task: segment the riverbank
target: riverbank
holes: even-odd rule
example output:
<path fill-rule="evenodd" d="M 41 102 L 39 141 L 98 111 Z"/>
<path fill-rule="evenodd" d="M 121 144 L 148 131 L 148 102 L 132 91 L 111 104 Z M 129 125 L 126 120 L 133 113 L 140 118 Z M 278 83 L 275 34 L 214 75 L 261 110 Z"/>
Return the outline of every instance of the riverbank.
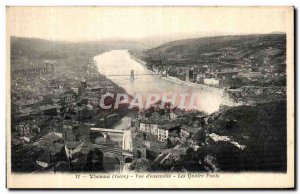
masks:
<path fill-rule="evenodd" d="M 222 88 L 218 88 L 202 84 L 200 84 L 189 82 L 184 81 L 179 79 L 179 78 L 171 76 L 167 76 L 169 77 L 161 77 L 161 79 L 172 82 L 174 83 L 183 85 L 195 88 L 217 92 L 223 92 L 223 89 Z"/>
<path fill-rule="evenodd" d="M 106 75 L 115 83 L 126 90 L 126 93 L 131 95 L 140 94 L 145 95 L 150 93 L 155 94 L 159 94 L 160 96 L 164 94 L 187 94 L 191 95 L 194 94 L 197 96 L 194 100 L 198 103 L 197 110 L 209 113 L 212 113 L 218 110 L 222 102 L 223 90 L 212 88 L 208 86 L 203 86 L 177 81 L 179 80 L 174 81 L 169 77 L 165 78 L 161 78 L 161 76 L 155 72 L 153 72 L 146 68 L 147 64 L 144 62 L 136 58 L 137 56 L 132 56 L 128 50 L 114 50 L 94 57 L 97 63 L 98 69 L 103 75 Z M 130 80 L 130 72 L 133 70 L 136 75 L 134 80 Z M 112 75 L 120 75 L 118 76 L 110 76 Z"/>
<path fill-rule="evenodd" d="M 216 92 L 222 92 L 223 94 L 223 89 L 207 85 L 194 83 L 190 82 L 184 81 L 176 77 L 170 76 L 164 77 L 160 76 L 161 79 L 167 81 L 177 84 L 178 84 L 195 88 L 198 88 L 204 90 Z M 133 55 L 129 53 L 131 58 L 132 59 L 141 64 L 145 69 L 147 73 L 156 75 L 158 74 L 148 69 L 145 62 L 137 58 Z"/>

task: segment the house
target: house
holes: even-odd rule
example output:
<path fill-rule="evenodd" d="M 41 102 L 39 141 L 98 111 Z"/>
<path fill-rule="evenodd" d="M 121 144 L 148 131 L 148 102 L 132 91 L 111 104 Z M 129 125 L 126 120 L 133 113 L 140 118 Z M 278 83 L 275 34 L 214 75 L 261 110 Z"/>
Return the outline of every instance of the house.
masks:
<path fill-rule="evenodd" d="M 155 112 L 149 117 L 142 117 L 140 120 L 139 130 L 149 134 L 155 135 L 155 137 L 158 133 L 158 127 L 163 121 L 164 123 L 164 119 L 160 117 L 160 114 L 156 112 Z M 156 113 L 158 114 L 155 114 Z"/>
<path fill-rule="evenodd" d="M 263 72 L 257 72 L 247 71 L 245 72 L 239 72 L 238 75 L 242 77 L 249 78 L 247 79 L 252 79 L 263 76 L 262 73 Z"/>
<path fill-rule="evenodd" d="M 171 109 L 169 114 L 169 118 L 172 119 L 176 119 L 178 117 L 178 113 L 177 115 L 176 112 L 172 109 Z"/>
<path fill-rule="evenodd" d="M 58 140 L 62 139 L 62 134 L 60 133 L 53 132 L 49 132 L 49 133 L 43 136 L 43 141 L 46 142 L 52 143 Z"/>
<path fill-rule="evenodd" d="M 78 141 L 83 140 L 81 139 L 89 140 L 90 130 L 90 124 L 86 123 L 83 123 L 79 124 L 79 123 L 75 121 L 71 121 L 65 120 L 63 125 L 62 138 L 65 142 L 69 142 Z"/>
<path fill-rule="evenodd" d="M 223 72 L 217 73 L 216 78 L 221 79 L 229 79 L 234 78 L 234 76 L 238 75 L 238 72 L 236 71 L 229 71 L 227 72 Z"/>
<path fill-rule="evenodd" d="M 72 159 L 76 153 L 79 153 L 81 149 L 82 148 L 84 143 L 80 142 L 66 142 L 65 145 L 65 150 L 66 156 L 70 159 Z"/>
<path fill-rule="evenodd" d="M 168 136 L 169 140 L 174 144 L 176 144 L 180 142 L 180 138 L 179 131 L 178 130 L 174 130 L 170 132 L 169 131 Z"/>
<path fill-rule="evenodd" d="M 158 135 L 157 136 L 159 141 L 163 142 L 167 140 L 168 138 L 169 133 L 168 129 L 159 128 L 158 131 Z"/>
<path fill-rule="evenodd" d="M 200 129 L 199 127 L 195 127 L 186 125 L 182 125 L 180 128 L 180 137 L 183 139 L 185 139 L 193 137 L 193 135 L 197 133 Z"/>
<path fill-rule="evenodd" d="M 37 158 L 36 163 L 40 166 L 44 168 L 46 168 L 50 166 L 53 162 L 51 159 L 51 158 L 50 154 L 46 152 L 47 153 L 43 153 L 40 157 Z"/>
<path fill-rule="evenodd" d="M 17 138 L 12 135 L 12 141 L 11 139 L 12 146 L 17 146 L 21 144 L 21 140 Z"/>
<path fill-rule="evenodd" d="M 31 134 L 32 131 L 29 125 L 30 124 L 21 123 L 16 127 L 17 129 L 17 131 L 19 131 L 20 135 L 23 135 L 21 136 Z"/>
<path fill-rule="evenodd" d="M 50 104 L 44 104 L 39 106 L 40 111 L 44 111 L 55 110 L 56 112 L 60 112 L 60 110 L 62 107 L 62 106 L 55 104 L 54 105 Z"/>
<path fill-rule="evenodd" d="M 26 107 L 28 108 L 21 108 L 19 111 L 21 116 L 26 116 L 30 115 L 33 111 L 34 110 L 30 107 Z"/>
<path fill-rule="evenodd" d="M 70 89 L 75 93 L 78 94 L 79 90 L 79 88 L 78 87 L 74 87 Z"/>
<path fill-rule="evenodd" d="M 76 100 L 76 95 L 72 90 L 71 92 L 67 92 L 60 97 L 62 99 L 60 100 L 68 104 L 69 103 L 75 102 Z"/>
<path fill-rule="evenodd" d="M 156 135 L 158 134 L 158 124 L 156 123 L 152 123 L 145 121 L 141 121 L 140 124 L 139 130 L 146 133 Z"/>
<path fill-rule="evenodd" d="M 177 131 L 178 132 L 180 128 L 178 127 L 180 127 L 180 123 L 175 121 L 171 121 L 167 123 L 158 127 L 158 132 L 157 136 L 159 141 L 164 142 L 169 138 L 169 133 L 174 133 L 174 131 Z"/>
<path fill-rule="evenodd" d="M 141 122 L 140 123 L 139 130 L 147 133 L 150 133 L 151 125 L 151 123 L 147 123 L 143 121 Z"/>
<path fill-rule="evenodd" d="M 143 145 L 147 148 L 150 148 L 151 146 L 151 142 L 149 141 L 143 141 Z"/>
<path fill-rule="evenodd" d="M 134 154 L 136 158 L 142 158 L 146 159 L 147 157 L 147 148 L 143 145 L 141 146 L 136 146 L 138 147 L 134 150 Z"/>
<path fill-rule="evenodd" d="M 158 140 L 163 142 L 167 140 L 169 136 L 169 131 L 172 131 L 177 128 L 179 133 L 180 120 L 175 120 L 179 114 L 179 113 L 171 109 L 170 113 L 161 114 L 157 112 L 149 113 L 145 113 L 143 114 L 145 115 L 140 114 L 139 116 L 141 116 L 138 130 L 147 133 L 145 134 L 150 134 L 156 136 Z M 147 115 L 147 114 L 148 114 L 148 118 Z"/>
<path fill-rule="evenodd" d="M 26 136 L 21 136 L 20 139 L 24 141 L 22 142 L 26 142 L 29 143 L 33 141 L 35 137 L 36 136 L 30 135 L 24 135 Z"/>
<path fill-rule="evenodd" d="M 97 92 L 85 91 L 85 92 L 81 94 L 81 98 L 84 99 L 86 99 L 88 102 L 89 103 L 93 105 L 94 106 L 99 106 L 101 97 L 103 94 L 101 92 Z"/>
<path fill-rule="evenodd" d="M 76 138 L 78 138 L 78 135 L 76 134 L 76 130 L 79 126 L 80 125 L 73 123 L 75 124 L 71 124 L 67 123 L 63 125 L 63 132 L 62 136 L 64 140 L 65 141 L 69 142 L 76 141 Z"/>
<path fill-rule="evenodd" d="M 205 78 L 204 80 L 204 84 L 209 85 L 215 86 L 219 86 L 219 80 L 214 78 Z"/>

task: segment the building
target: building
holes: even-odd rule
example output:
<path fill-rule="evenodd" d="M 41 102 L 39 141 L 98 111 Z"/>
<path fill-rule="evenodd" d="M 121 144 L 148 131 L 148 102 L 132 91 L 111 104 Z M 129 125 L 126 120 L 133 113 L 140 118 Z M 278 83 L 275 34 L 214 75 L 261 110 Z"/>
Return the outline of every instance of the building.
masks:
<path fill-rule="evenodd" d="M 54 143 L 54 142 L 59 140 L 62 139 L 62 133 L 53 132 L 49 132 L 49 133 L 43 136 L 43 141 L 46 142 L 50 143 Z"/>
<path fill-rule="evenodd" d="M 150 148 L 151 146 L 151 142 L 149 141 L 143 141 L 143 145 L 147 148 Z"/>
<path fill-rule="evenodd" d="M 184 125 L 180 127 L 180 138 L 185 140 L 194 136 L 200 129 L 199 127 L 195 127 L 186 125 Z"/>
<path fill-rule="evenodd" d="M 214 78 L 205 78 L 204 80 L 204 84 L 209 85 L 215 86 L 219 86 L 219 80 Z"/>
<path fill-rule="evenodd" d="M 204 81 L 205 75 L 203 74 L 197 74 L 196 78 L 196 82 L 199 83 L 204 83 Z"/>
<path fill-rule="evenodd" d="M 26 107 L 28 108 L 20 108 L 19 112 L 20 114 L 20 116 L 27 116 L 33 113 L 35 111 L 30 107 Z"/>
<path fill-rule="evenodd" d="M 242 77 L 244 77 L 250 79 L 251 79 L 263 76 L 262 73 L 263 72 L 251 72 L 253 71 L 249 72 L 250 71 L 246 72 L 239 72 L 238 75 Z"/>
<path fill-rule="evenodd" d="M 194 68 L 192 67 L 188 72 L 189 76 L 189 80 L 195 79 L 194 78 Z"/>
<path fill-rule="evenodd" d="M 190 78 L 190 74 L 189 70 L 186 70 L 186 80 L 184 81 L 189 82 Z"/>
<path fill-rule="evenodd" d="M 156 123 L 152 123 L 144 121 L 141 121 L 140 124 L 139 130 L 146 133 L 154 135 L 157 135 L 158 133 L 158 124 Z"/>
<path fill-rule="evenodd" d="M 154 108 L 154 112 L 146 112 L 148 111 L 139 114 L 139 125 L 138 130 L 147 134 L 150 134 L 156 137 L 159 141 L 163 142 L 167 140 L 169 136 L 169 132 L 173 131 L 176 127 L 177 129 L 177 133 L 179 133 L 179 127 L 181 123 L 181 119 L 177 119 L 178 116 L 182 114 L 182 111 L 178 109 L 173 110 L 172 108 L 169 112 L 162 112 L 160 113 L 155 111 L 155 105 L 158 105 L 156 104 L 155 104 L 151 107 Z"/>
<path fill-rule="evenodd" d="M 60 116 L 60 113 L 62 106 L 54 104 L 55 105 L 49 104 L 44 104 L 39 106 L 39 111 L 44 113 L 45 115 L 56 116 Z"/>
<path fill-rule="evenodd" d="M 238 72 L 236 71 L 232 71 L 230 72 L 221 72 L 216 74 L 216 78 L 221 79 L 229 79 L 234 78 L 237 74 L 238 76 Z"/>
<path fill-rule="evenodd" d="M 62 138 L 63 136 L 64 141 L 69 142 L 77 141 L 75 140 L 77 139 L 79 135 L 76 134 L 76 130 L 79 126 L 78 124 L 74 125 L 76 124 L 72 125 L 68 124 L 64 124 L 63 127 L 63 133 Z"/>
<path fill-rule="evenodd" d="M 99 106 L 100 104 L 100 100 L 102 95 L 103 95 L 100 91 L 96 91 L 94 92 L 84 92 L 81 97 L 83 98 L 81 99 L 87 99 L 88 103 L 92 104 L 94 106 Z"/>
<path fill-rule="evenodd" d="M 61 101 L 68 104 L 69 103 L 75 102 L 76 100 L 76 94 L 75 94 L 76 92 L 66 92 L 65 94 L 64 94 L 60 97 Z M 78 92 L 77 90 L 77 94 Z"/>
<path fill-rule="evenodd" d="M 20 135 L 24 136 L 22 135 L 28 135 L 32 133 L 32 130 L 30 126 L 29 125 L 29 124 L 20 123 L 17 127 L 16 126 L 17 130 L 20 134 Z"/>
<path fill-rule="evenodd" d="M 169 113 L 169 116 L 171 120 L 174 119 L 176 119 L 178 116 L 177 112 L 172 109 L 171 109 Z"/>
<path fill-rule="evenodd" d="M 178 133 L 179 131 L 179 127 L 180 125 L 178 121 L 165 121 L 157 122 L 157 121 L 153 123 L 149 121 L 145 122 L 146 121 L 141 121 L 140 123 L 139 130 L 147 134 L 150 134 L 156 136 L 158 141 L 165 142 L 169 137 L 169 132 L 174 132 L 172 131 L 177 130 Z"/>
<path fill-rule="evenodd" d="M 157 136 L 159 141 L 163 142 L 167 141 L 168 137 L 169 139 L 169 134 L 174 133 L 178 133 L 180 129 L 179 126 L 180 128 L 180 123 L 175 121 L 171 121 L 167 123 L 163 125 L 162 125 L 158 128 L 158 132 Z"/>
<path fill-rule="evenodd" d="M 26 142 L 29 143 L 33 142 L 33 141 L 35 138 L 35 136 L 31 135 L 24 135 L 26 136 L 21 136 L 20 139 L 24 141 L 22 142 Z"/>
<path fill-rule="evenodd" d="M 139 129 L 140 131 L 145 133 L 147 134 L 151 134 L 158 137 L 158 140 L 163 138 L 160 138 L 168 135 L 166 133 L 165 130 L 160 129 L 159 124 L 157 123 L 152 123 L 149 121 L 148 121 L 142 120 L 144 121 L 140 121 Z"/>
<path fill-rule="evenodd" d="M 78 94 L 79 90 L 79 88 L 78 87 L 74 87 L 70 89 L 75 93 Z"/>
<path fill-rule="evenodd" d="M 162 72 L 162 77 L 168 77 L 168 73 L 167 69 Z"/>
<path fill-rule="evenodd" d="M 160 128 L 159 127 L 157 136 L 159 141 L 164 142 L 168 139 L 169 131 L 168 129 Z"/>
<path fill-rule="evenodd" d="M 63 126 L 62 138 L 65 142 L 69 142 L 84 141 L 82 142 L 89 141 L 90 139 L 90 125 L 85 123 L 81 124 L 79 124 L 75 122 L 66 122 Z"/>
<path fill-rule="evenodd" d="M 146 159 L 147 157 L 147 149 L 144 145 L 142 146 L 137 146 L 137 147 L 134 151 L 135 158 L 142 158 Z"/>
<path fill-rule="evenodd" d="M 65 145 L 65 150 L 66 156 L 70 159 L 72 159 L 75 154 L 80 152 L 82 147 L 83 147 L 83 144 L 85 143 L 81 142 L 66 142 Z"/>
<path fill-rule="evenodd" d="M 81 88 L 87 89 L 85 88 L 87 88 L 87 84 L 86 80 L 82 80 L 81 83 Z"/>
<path fill-rule="evenodd" d="M 36 163 L 43 168 L 47 168 L 51 166 L 50 165 L 54 162 L 51 160 L 51 156 L 50 154 L 46 152 L 47 153 L 43 153 L 40 157 L 37 158 Z"/>

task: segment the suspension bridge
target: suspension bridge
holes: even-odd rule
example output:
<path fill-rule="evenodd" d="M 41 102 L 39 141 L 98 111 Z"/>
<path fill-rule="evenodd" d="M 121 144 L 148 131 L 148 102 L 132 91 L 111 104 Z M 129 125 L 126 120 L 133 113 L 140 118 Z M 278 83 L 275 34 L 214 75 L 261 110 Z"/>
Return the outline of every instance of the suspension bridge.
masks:
<path fill-rule="evenodd" d="M 123 77 L 121 76 L 126 77 L 128 77 L 129 75 L 130 79 L 131 80 L 135 80 L 133 79 L 137 76 L 150 76 L 148 75 L 157 76 L 162 76 L 162 74 L 158 73 L 140 73 L 136 74 L 135 75 L 134 70 L 131 70 L 130 74 L 108 74 L 104 76 L 109 77 L 119 76 Z"/>

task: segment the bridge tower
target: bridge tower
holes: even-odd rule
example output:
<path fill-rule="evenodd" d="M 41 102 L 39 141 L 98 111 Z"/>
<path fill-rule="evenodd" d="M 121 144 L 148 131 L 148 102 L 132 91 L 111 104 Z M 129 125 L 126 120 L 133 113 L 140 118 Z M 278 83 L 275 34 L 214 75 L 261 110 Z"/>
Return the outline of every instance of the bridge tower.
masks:
<path fill-rule="evenodd" d="M 134 70 L 131 70 L 130 79 L 132 81 L 134 81 Z"/>
<path fill-rule="evenodd" d="M 186 72 L 186 82 L 189 82 L 190 77 L 189 73 L 189 69 L 187 67 Z"/>

